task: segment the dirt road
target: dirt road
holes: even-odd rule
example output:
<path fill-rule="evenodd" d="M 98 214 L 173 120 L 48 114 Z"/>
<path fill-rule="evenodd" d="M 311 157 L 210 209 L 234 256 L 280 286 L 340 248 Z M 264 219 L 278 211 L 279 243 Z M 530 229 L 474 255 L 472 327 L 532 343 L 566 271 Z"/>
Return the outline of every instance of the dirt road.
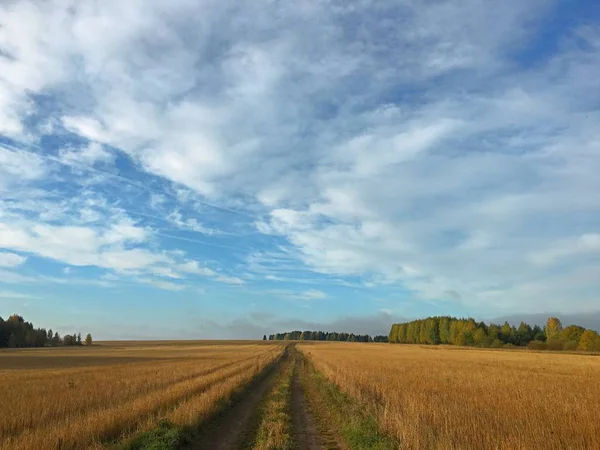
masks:
<path fill-rule="evenodd" d="M 260 403 L 268 390 L 280 367 L 280 362 L 265 376 L 250 385 L 235 404 L 224 412 L 211 423 L 206 426 L 192 443 L 184 448 L 198 450 L 204 449 L 217 450 L 243 449 L 247 447 L 247 443 L 253 440 L 253 433 L 258 419 L 257 414 Z"/>
<path fill-rule="evenodd" d="M 187 449 L 234 450 L 252 448 L 258 423 L 260 419 L 260 406 L 287 358 L 295 358 L 294 370 L 292 384 L 292 393 L 291 404 L 289 413 L 292 420 L 292 434 L 295 448 L 299 450 L 317 450 L 339 448 L 331 445 L 331 439 L 323 435 L 317 426 L 307 401 L 302 372 L 305 368 L 306 363 L 302 355 L 291 345 L 282 358 L 269 372 L 246 388 L 235 403 L 216 417 L 209 423 L 205 425 L 193 441 L 183 448 Z"/>
<path fill-rule="evenodd" d="M 319 450 L 324 448 L 317 428 L 314 419 L 307 406 L 304 389 L 301 383 L 300 376 L 301 364 L 303 364 L 302 358 L 295 349 L 294 356 L 296 359 L 294 370 L 292 385 L 292 394 L 291 411 L 294 441 L 299 450 Z"/>

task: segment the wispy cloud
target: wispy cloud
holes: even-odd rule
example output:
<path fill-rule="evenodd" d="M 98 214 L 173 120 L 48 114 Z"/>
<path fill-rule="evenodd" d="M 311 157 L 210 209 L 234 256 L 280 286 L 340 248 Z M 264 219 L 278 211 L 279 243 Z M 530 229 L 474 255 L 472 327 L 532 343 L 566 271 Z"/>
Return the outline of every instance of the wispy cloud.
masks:
<path fill-rule="evenodd" d="M 322 300 L 328 298 L 328 295 L 324 292 L 316 289 L 312 289 L 301 291 L 297 291 L 278 289 L 273 289 L 268 291 L 273 296 L 285 299 L 292 300 L 308 301 L 317 300 Z"/>
<path fill-rule="evenodd" d="M 41 299 L 41 297 L 33 295 L 17 292 L 12 291 L 0 290 L 0 299 L 9 299 L 24 300 L 37 299 Z"/>
<path fill-rule="evenodd" d="M 244 280 L 238 277 L 232 276 L 222 275 L 218 275 L 215 279 L 220 282 L 233 285 L 242 285 L 246 283 Z"/>
<path fill-rule="evenodd" d="M 24 263 L 27 259 L 26 257 L 12 253 L 0 252 L 0 267 L 15 267 L 20 265 Z"/>
<path fill-rule="evenodd" d="M 146 284 L 165 290 L 177 292 L 185 290 L 186 286 L 184 285 L 162 280 L 153 279 L 147 278 L 138 278 L 137 280 L 142 283 Z"/>
<path fill-rule="evenodd" d="M 68 147 L 60 149 L 58 159 L 66 165 L 83 166 L 87 167 L 92 166 L 96 163 L 112 163 L 114 160 L 116 155 L 112 152 L 106 149 L 103 145 L 96 142 L 90 142 L 87 146 L 80 148 Z"/>
<path fill-rule="evenodd" d="M 210 236 L 224 234 L 219 230 L 215 229 L 206 227 L 199 222 L 196 218 L 190 218 L 184 219 L 179 211 L 174 211 L 167 216 L 167 220 L 178 227 Z"/>

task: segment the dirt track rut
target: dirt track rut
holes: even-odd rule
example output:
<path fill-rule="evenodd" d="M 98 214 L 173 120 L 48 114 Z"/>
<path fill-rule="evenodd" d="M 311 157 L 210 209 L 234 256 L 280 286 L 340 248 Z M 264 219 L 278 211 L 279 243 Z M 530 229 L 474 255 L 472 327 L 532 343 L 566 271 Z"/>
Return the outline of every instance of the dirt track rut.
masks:
<path fill-rule="evenodd" d="M 299 374 L 300 366 L 302 359 L 294 349 L 294 356 L 296 359 L 294 370 L 292 385 L 292 394 L 291 411 L 294 441 L 299 450 L 320 450 L 324 447 L 313 418 L 308 409 L 303 386 L 302 386 Z"/>
<path fill-rule="evenodd" d="M 265 376 L 251 384 L 234 404 L 202 429 L 192 443 L 186 445 L 184 449 L 205 450 L 238 450 L 252 448 L 253 435 L 260 420 L 260 405 L 272 385 L 286 358 L 295 358 L 295 362 L 292 383 L 292 392 L 291 407 L 289 412 L 292 420 L 292 433 L 295 446 L 298 450 L 316 450 L 338 448 L 330 445 L 331 440 L 323 438 L 308 405 L 301 372 L 305 369 L 306 362 L 298 350 L 290 346 L 280 361 Z"/>
<path fill-rule="evenodd" d="M 192 444 L 184 448 L 198 450 L 229 450 L 246 448 L 247 441 L 252 438 L 251 433 L 255 425 L 255 419 L 261 401 L 264 397 L 270 386 L 279 368 L 279 364 L 275 369 L 272 369 L 270 373 L 249 388 L 235 404 L 221 415 L 215 422 L 211 424 L 195 439 Z"/>

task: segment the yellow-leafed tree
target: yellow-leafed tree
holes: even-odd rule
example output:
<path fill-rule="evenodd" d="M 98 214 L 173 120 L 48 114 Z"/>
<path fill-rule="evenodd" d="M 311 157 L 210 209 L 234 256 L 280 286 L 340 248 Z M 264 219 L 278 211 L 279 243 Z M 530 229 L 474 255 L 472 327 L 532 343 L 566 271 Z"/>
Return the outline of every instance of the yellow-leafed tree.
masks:
<path fill-rule="evenodd" d="M 583 351 L 589 351 L 600 350 L 600 336 L 597 331 L 586 329 L 582 334 L 577 349 Z"/>
<path fill-rule="evenodd" d="M 546 328 L 546 335 L 548 339 L 560 339 L 563 328 L 561 322 L 558 318 L 554 317 L 549 317 L 547 321 Z"/>

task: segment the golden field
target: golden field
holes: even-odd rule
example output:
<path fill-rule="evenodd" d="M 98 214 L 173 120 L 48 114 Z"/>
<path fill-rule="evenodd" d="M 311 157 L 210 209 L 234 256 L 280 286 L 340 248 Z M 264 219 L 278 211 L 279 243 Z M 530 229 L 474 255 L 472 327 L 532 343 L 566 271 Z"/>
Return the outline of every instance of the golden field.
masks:
<path fill-rule="evenodd" d="M 155 342 L 151 343 L 118 343 L 101 345 L 90 348 L 64 348 L 9 350 L 0 351 L 0 396 L 3 406 L 0 410 L 0 448 L 13 450 L 54 448 L 69 449 L 93 448 L 121 441 L 135 434 L 155 427 L 159 420 L 166 419 L 177 425 L 191 425 L 199 422 L 216 408 L 221 399 L 226 398 L 240 386 L 246 383 L 283 353 L 283 345 L 236 342 L 228 343 L 179 343 Z"/>
<path fill-rule="evenodd" d="M 304 448 L 391 449 L 398 447 L 405 449 L 600 449 L 600 422 L 597 417 L 600 400 L 600 357 L 592 355 L 391 344 L 300 341 L 294 348 L 289 341 L 271 342 L 137 342 L 105 343 L 87 347 L 0 350 L 0 449 L 63 449 L 110 448 L 115 444 L 128 444 L 144 432 L 159 429 L 164 418 L 179 432 L 217 419 L 201 437 L 211 443 L 236 442 L 263 449 L 292 448 L 310 439 L 314 443 Z M 228 413 L 213 415 L 223 404 L 241 392 Z M 236 439 L 229 439 L 233 429 L 238 431 Z M 342 396 L 329 380 L 347 395 Z M 180 443 L 167 448 L 182 448 Z"/>
<path fill-rule="evenodd" d="M 323 374 L 344 392 L 361 404 L 375 417 L 381 430 L 399 441 L 402 449 L 600 449 L 600 356 L 516 351 L 463 349 L 429 346 L 345 343 L 301 343 L 298 347 Z"/>

